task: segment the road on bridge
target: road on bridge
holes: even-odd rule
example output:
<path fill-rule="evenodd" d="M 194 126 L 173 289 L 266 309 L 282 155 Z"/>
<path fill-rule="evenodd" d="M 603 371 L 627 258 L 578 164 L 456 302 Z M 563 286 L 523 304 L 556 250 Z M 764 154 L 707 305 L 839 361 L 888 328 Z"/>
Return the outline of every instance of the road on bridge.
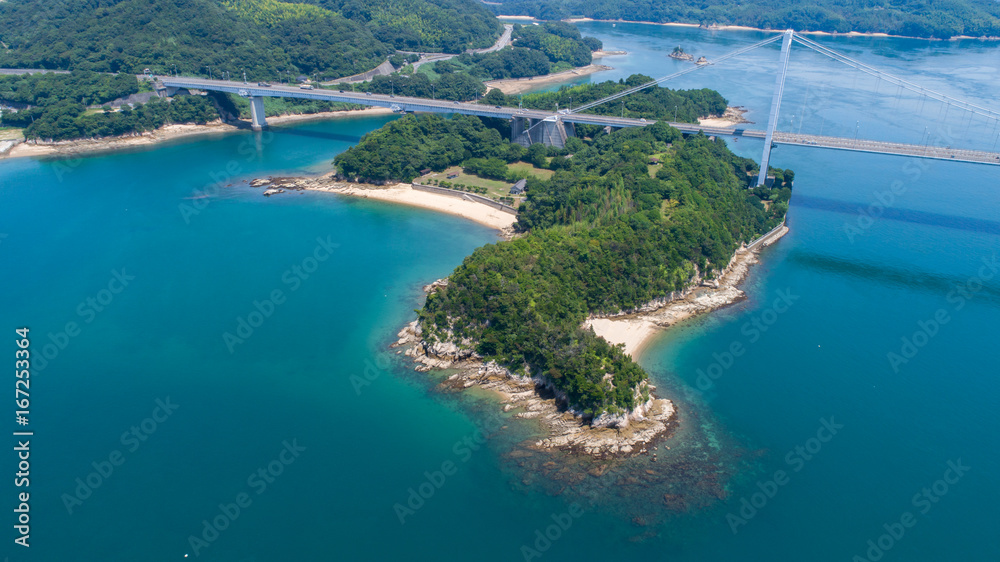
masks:
<path fill-rule="evenodd" d="M 470 102 L 462 102 L 326 89 L 304 89 L 300 87 L 277 85 L 265 87 L 252 83 L 196 78 L 161 76 L 157 78 L 167 87 L 209 90 L 233 93 L 246 97 L 294 97 L 390 108 L 400 112 L 424 112 L 453 113 L 505 119 L 522 118 L 533 120 L 558 120 L 568 123 L 607 126 L 617 128 L 644 126 L 657 122 L 650 120 L 581 113 L 561 113 L 539 110 L 492 106 Z M 1000 165 L 1000 153 L 869 140 L 774 132 L 773 143 L 782 144 L 945 160 Z M 671 126 L 690 134 L 701 132 L 707 135 L 743 137 L 765 139 L 765 131 L 730 127 L 711 127 L 688 123 L 669 122 Z"/>

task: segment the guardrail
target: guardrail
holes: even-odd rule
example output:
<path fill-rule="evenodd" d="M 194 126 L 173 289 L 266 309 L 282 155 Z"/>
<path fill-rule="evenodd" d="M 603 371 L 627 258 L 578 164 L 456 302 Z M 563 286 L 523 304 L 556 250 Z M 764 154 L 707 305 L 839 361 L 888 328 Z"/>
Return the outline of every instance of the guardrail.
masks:
<path fill-rule="evenodd" d="M 413 189 L 445 195 L 469 200 L 488 205 L 501 211 L 516 215 L 517 211 L 515 208 L 482 196 L 477 194 L 435 186 L 413 183 L 412 185 Z"/>

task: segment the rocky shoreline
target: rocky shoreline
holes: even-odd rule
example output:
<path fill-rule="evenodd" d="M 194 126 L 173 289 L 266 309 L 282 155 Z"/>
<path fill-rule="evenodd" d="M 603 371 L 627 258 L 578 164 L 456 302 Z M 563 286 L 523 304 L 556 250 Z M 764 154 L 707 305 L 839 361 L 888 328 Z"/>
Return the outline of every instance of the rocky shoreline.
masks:
<path fill-rule="evenodd" d="M 653 397 L 654 387 L 645 381 L 635 391 L 637 397 L 647 391 L 650 398 L 630 412 L 618 415 L 604 414 L 589 421 L 583 414 L 566 407 L 567 400 L 543 378 L 517 375 L 493 361 L 487 362 L 473 350 L 471 341 L 429 343 L 424 337 L 416 319 L 401 330 L 393 346 L 416 363 L 415 370 L 422 372 L 447 369 L 455 369 L 440 385 L 443 390 L 461 390 L 475 386 L 498 393 L 504 412 L 516 411 L 515 418 L 539 420 L 549 434 L 529 444 L 535 450 L 559 451 L 602 459 L 630 457 L 650 452 L 660 440 L 668 438 L 676 426 L 676 411 L 673 403 L 667 399 Z M 746 297 L 736 286 L 746 277 L 750 267 L 757 262 L 755 251 L 743 247 L 738 250 L 717 280 L 703 281 L 697 272 L 688 289 L 651 302 L 637 309 L 604 316 L 592 316 L 584 324 L 612 343 L 617 343 L 612 335 L 594 325 L 596 321 L 615 322 L 643 322 L 649 324 L 650 334 L 685 319 L 735 303 Z M 787 227 L 782 226 L 766 236 L 759 249 L 775 241 L 787 232 Z M 426 294 L 447 286 L 447 278 L 423 287 Z"/>
<path fill-rule="evenodd" d="M 440 385 L 443 390 L 461 390 L 475 386 L 498 393 L 504 412 L 518 411 L 513 416 L 520 419 L 535 419 L 542 423 L 549 435 L 530 444 L 531 448 L 539 450 L 555 450 L 586 455 L 601 459 L 628 457 L 644 453 L 659 439 L 667 437 L 672 426 L 675 410 L 671 400 L 651 398 L 630 413 L 617 416 L 603 415 L 590 423 L 586 422 L 581 414 L 565 408 L 565 399 L 546 381 L 538 377 L 517 376 L 493 361 L 486 362 L 471 349 L 463 349 L 453 343 L 430 343 L 423 339 L 419 325 L 414 321 L 403 329 L 393 347 L 404 347 L 403 353 L 417 363 L 415 370 L 425 372 L 434 369 L 452 369 L 456 370 Z M 442 285 L 443 281 L 438 281 L 424 288 L 429 292 Z M 650 392 L 656 388 L 645 386 Z"/>

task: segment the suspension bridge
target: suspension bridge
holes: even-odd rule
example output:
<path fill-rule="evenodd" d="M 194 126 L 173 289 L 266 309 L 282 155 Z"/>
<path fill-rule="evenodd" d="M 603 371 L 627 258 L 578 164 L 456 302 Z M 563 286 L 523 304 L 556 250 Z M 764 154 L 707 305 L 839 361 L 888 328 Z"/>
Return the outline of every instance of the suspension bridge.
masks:
<path fill-rule="evenodd" d="M 909 90 L 927 99 L 935 100 L 969 115 L 969 120 L 979 117 L 994 125 L 994 135 L 1000 127 L 1000 111 L 958 99 L 885 72 L 815 42 L 791 30 L 711 59 L 707 65 L 697 65 L 573 108 L 556 112 L 382 94 L 276 85 L 185 77 L 158 76 L 168 96 L 180 89 L 193 89 L 233 93 L 250 99 L 252 127 L 258 130 L 266 125 L 263 97 L 292 97 L 390 108 L 398 112 L 425 112 L 454 113 L 511 120 L 512 140 L 526 146 L 537 142 L 563 147 L 568 138 L 574 136 L 576 124 L 596 125 L 613 129 L 617 128 L 646 126 L 657 121 L 650 119 L 620 117 L 587 113 L 592 109 L 687 74 L 712 67 L 761 47 L 781 41 L 781 50 L 766 130 L 748 129 L 740 126 L 714 127 L 688 123 L 668 122 L 686 134 L 703 133 L 709 135 L 756 138 L 764 141 L 758 184 L 765 184 L 772 147 L 780 144 L 985 164 L 1000 165 L 1000 153 L 996 152 L 996 143 L 991 151 L 954 148 L 928 138 L 920 144 L 913 144 L 862 139 L 783 132 L 777 130 L 792 44 L 796 43 L 903 90 Z"/>

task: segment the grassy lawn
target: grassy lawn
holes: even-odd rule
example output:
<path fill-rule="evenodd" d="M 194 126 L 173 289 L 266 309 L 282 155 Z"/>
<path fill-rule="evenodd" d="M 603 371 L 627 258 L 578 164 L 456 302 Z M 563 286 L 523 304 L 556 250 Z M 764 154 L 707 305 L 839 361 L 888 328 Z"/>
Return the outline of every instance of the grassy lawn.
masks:
<path fill-rule="evenodd" d="M 531 175 L 533 175 L 540 179 L 545 180 L 549 179 L 554 173 L 554 171 L 534 167 L 532 164 L 524 162 L 515 162 L 517 163 L 508 164 L 509 169 L 516 172 L 525 172 Z"/>
<path fill-rule="evenodd" d="M 671 152 L 662 152 L 664 153 L 653 154 L 650 158 L 655 158 L 660 160 L 661 164 L 652 164 L 648 165 L 649 176 L 652 178 L 656 178 L 656 173 L 663 167 L 662 163 L 670 158 Z"/>
<path fill-rule="evenodd" d="M 23 130 L 19 128 L 7 127 L 0 127 L 0 140 L 19 140 L 23 138 Z"/>
<path fill-rule="evenodd" d="M 487 192 L 480 194 L 493 199 L 510 196 L 509 190 L 514 183 L 483 178 L 475 175 L 464 173 L 461 166 L 452 166 L 441 172 L 432 172 L 413 180 L 417 183 L 433 185 L 429 180 L 435 180 L 439 182 L 448 182 L 453 185 L 458 184 L 485 188 Z M 514 171 L 527 173 L 542 179 L 549 179 L 555 173 L 551 170 L 536 168 L 529 163 L 518 162 L 512 164 L 508 164 L 508 168 Z M 458 174 L 456 178 L 448 179 L 448 175 Z M 514 198 L 518 203 L 523 196 Z"/>
<path fill-rule="evenodd" d="M 439 182 L 448 182 L 453 185 L 458 184 L 469 186 L 481 187 L 486 189 L 486 193 L 479 193 L 479 194 L 493 199 L 510 196 L 509 192 L 512 182 L 507 182 L 483 178 L 473 175 L 464 173 L 459 165 L 447 169 L 443 172 L 432 172 L 424 176 L 419 177 L 414 182 L 432 185 L 427 180 L 436 180 Z M 458 174 L 458 176 L 452 179 L 447 179 L 447 175 Z"/>

